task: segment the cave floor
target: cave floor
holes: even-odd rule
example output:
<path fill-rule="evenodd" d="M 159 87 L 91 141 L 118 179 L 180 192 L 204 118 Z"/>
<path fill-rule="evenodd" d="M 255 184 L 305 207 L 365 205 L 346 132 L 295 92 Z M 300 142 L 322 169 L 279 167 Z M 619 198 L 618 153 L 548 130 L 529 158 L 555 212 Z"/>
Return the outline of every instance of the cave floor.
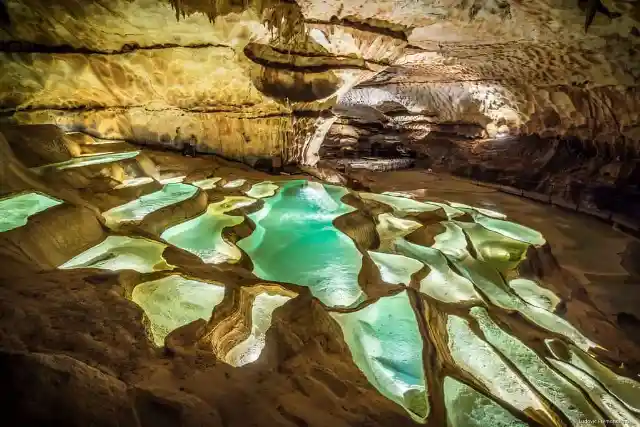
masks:
<path fill-rule="evenodd" d="M 25 217 L 0 234 L 0 253 L 5 268 L 0 271 L 0 371 L 15 418 L 29 424 L 55 421 L 67 425 L 88 425 L 101 418 L 104 425 L 323 426 L 443 425 L 446 419 L 454 427 L 493 425 L 576 425 L 580 419 L 613 419 L 638 424 L 640 385 L 627 378 L 640 372 L 640 344 L 638 340 L 638 242 L 596 220 L 493 191 L 455 178 L 417 170 L 366 174 L 361 180 L 372 192 L 360 192 L 298 176 L 271 176 L 213 157 L 187 158 L 174 153 L 132 149 L 105 161 L 61 159 L 79 166 L 71 168 L 26 167 L 4 147 L 10 166 L 1 183 L 4 199 L 23 194 L 44 194 L 65 203 L 19 213 Z"/>
<path fill-rule="evenodd" d="M 580 284 L 573 289 L 556 290 L 568 301 L 568 314 L 571 314 L 572 299 L 591 300 L 594 309 L 606 316 L 608 322 L 618 326 L 627 340 L 640 344 L 640 264 L 640 241 L 597 218 L 502 192 L 492 188 L 477 185 L 472 181 L 446 174 L 434 173 L 419 168 L 399 171 L 381 172 L 365 171 L 358 173 L 358 179 L 374 192 L 406 192 L 417 200 L 447 200 L 503 212 L 509 219 L 539 231 L 548 242 L 556 260 Z M 608 331 L 610 326 L 595 324 L 594 319 L 589 319 L 588 312 L 577 316 L 575 320 L 581 330 Z M 616 333 L 616 339 L 622 338 Z"/>

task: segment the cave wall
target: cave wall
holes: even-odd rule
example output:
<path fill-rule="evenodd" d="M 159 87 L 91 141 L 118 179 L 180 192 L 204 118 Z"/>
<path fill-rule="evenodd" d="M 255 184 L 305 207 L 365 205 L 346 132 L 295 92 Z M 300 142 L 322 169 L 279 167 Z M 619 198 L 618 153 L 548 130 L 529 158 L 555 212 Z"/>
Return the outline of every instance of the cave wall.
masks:
<path fill-rule="evenodd" d="M 384 110 L 384 103 L 396 103 L 408 110 L 412 116 L 421 116 L 427 123 L 465 123 L 484 126 L 489 137 L 494 137 L 502 125 L 510 135 L 530 135 L 573 137 L 613 143 L 622 138 L 635 144 L 640 140 L 640 94 L 637 83 L 640 76 L 640 57 L 636 45 L 624 39 L 608 40 L 601 46 L 586 46 L 582 49 L 556 44 L 539 46 L 532 43 L 514 43 L 490 47 L 469 45 L 440 47 L 438 52 L 408 54 L 398 61 L 402 64 L 391 67 L 350 91 L 340 99 L 339 106 L 345 108 L 365 105 Z"/>
<path fill-rule="evenodd" d="M 403 106 L 381 127 L 410 140 L 422 139 L 430 132 L 461 132 L 465 136 L 483 137 L 535 135 L 595 141 L 637 150 L 639 138 L 640 6 L 622 0 L 604 1 L 604 9 L 592 10 L 593 2 L 518 2 L 507 0 L 453 0 L 423 3 L 386 0 L 367 1 L 265 0 L 245 2 L 178 0 L 62 0 L 53 7 L 41 0 L 5 0 L 0 40 L 0 111 L 3 120 L 21 123 L 52 123 L 105 138 L 176 147 L 195 138 L 198 149 L 243 161 L 257 157 L 282 157 L 284 162 L 315 165 L 322 141 L 331 139 L 336 126 L 348 126 L 354 114 L 343 114 L 341 110 L 362 106 L 374 107 L 387 116 L 383 103 Z M 339 116 L 329 128 L 325 118 Z"/>
<path fill-rule="evenodd" d="M 216 3 L 218 8 L 212 11 L 208 2 L 183 2 L 178 6 L 169 2 L 144 0 L 107 2 L 97 1 L 62 1 L 51 11 L 38 1 L 7 2 L 6 9 L 11 22 L 0 31 L 0 111 L 3 121 L 22 124 L 53 123 L 67 130 L 87 132 L 97 137 L 178 148 L 188 141 L 197 145 L 197 150 L 251 163 L 257 158 L 279 157 L 285 161 L 295 161 L 322 111 L 330 107 L 338 93 L 373 73 L 381 66 L 366 59 L 382 49 L 386 57 L 393 54 L 384 35 L 373 34 L 358 41 L 351 35 L 362 31 L 348 28 L 338 32 L 327 31 L 323 23 L 315 23 L 315 32 L 300 31 L 300 14 L 296 4 L 284 2 Z"/>

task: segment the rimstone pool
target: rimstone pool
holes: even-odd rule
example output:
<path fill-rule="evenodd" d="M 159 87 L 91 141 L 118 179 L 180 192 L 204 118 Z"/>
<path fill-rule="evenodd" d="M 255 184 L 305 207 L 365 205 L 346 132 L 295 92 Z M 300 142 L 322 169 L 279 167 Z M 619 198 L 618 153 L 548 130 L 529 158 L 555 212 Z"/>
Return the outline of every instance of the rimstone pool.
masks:
<path fill-rule="evenodd" d="M 435 395 L 444 402 L 450 426 L 467 426 L 576 425 L 583 420 L 614 420 L 640 426 L 640 384 L 615 373 L 592 356 L 598 346 L 558 313 L 562 300 L 535 277 L 520 274 L 529 250 L 542 248 L 546 242 L 539 232 L 510 221 L 501 212 L 454 202 L 413 200 L 403 193 L 368 193 L 302 179 L 247 183 L 245 179 L 226 180 L 214 176 L 192 182 L 167 182 L 158 190 L 103 211 L 106 225 L 114 230 L 103 241 L 59 265 L 60 269 L 92 268 L 115 271 L 132 270 L 141 276 L 128 296 L 146 312 L 144 323 L 151 340 L 161 348 L 176 330 L 203 319 L 206 325 L 200 338 L 221 361 L 239 367 L 255 363 L 269 344 L 268 335 L 274 313 L 307 289 L 336 323 L 357 367 L 381 395 L 403 407 L 408 417 L 419 423 L 428 423 Z M 63 202 L 36 192 L 13 195 L 0 201 L 4 215 L 0 223 L 2 233 L 22 227 L 41 212 Z M 210 199 L 204 211 L 173 222 L 153 235 L 125 236 L 117 232 L 123 224 L 140 225 L 151 213 L 171 207 L 173 212 L 205 191 Z M 253 285 L 232 286 L 221 280 L 201 280 L 182 272 L 179 263 L 167 258 L 169 248 L 203 265 L 248 269 Z M 80 162 L 118 161 L 118 156 L 106 155 L 64 163 L 63 167 L 81 167 Z M 132 178 L 147 183 L 151 178 Z"/>

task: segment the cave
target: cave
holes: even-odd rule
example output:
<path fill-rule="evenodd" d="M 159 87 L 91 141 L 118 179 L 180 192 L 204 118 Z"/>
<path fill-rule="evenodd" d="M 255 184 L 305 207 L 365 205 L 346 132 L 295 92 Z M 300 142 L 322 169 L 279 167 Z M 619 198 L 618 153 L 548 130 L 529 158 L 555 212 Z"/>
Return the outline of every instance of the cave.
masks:
<path fill-rule="evenodd" d="M 640 425 L 640 2 L 631 0 L 446 0 L 442 1 L 360 0 L 0 0 L 0 388 L 7 422 L 25 426 L 183 427 L 574 426 L 589 424 Z"/>

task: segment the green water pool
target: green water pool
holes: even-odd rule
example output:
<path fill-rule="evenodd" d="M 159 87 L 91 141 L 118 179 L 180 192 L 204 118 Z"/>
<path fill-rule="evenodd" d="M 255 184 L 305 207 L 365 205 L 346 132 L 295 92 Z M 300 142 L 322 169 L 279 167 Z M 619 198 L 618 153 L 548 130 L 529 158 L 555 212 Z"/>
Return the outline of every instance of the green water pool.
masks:
<path fill-rule="evenodd" d="M 364 295 L 358 283 L 358 276 L 362 263 L 362 255 L 357 249 L 351 239 L 333 226 L 332 220 L 355 209 L 339 200 L 348 192 L 345 188 L 300 180 L 285 182 L 275 196 L 264 199 L 264 207 L 259 211 L 249 215 L 257 227 L 250 236 L 238 242 L 238 246 L 248 254 L 254 265 L 254 275 L 267 280 L 287 282 L 309 287 L 313 295 L 329 306 L 350 306 L 362 301 Z"/>
<path fill-rule="evenodd" d="M 30 192 L 6 197 L 0 200 L 0 232 L 8 231 L 26 225 L 30 217 L 46 210 L 54 206 L 62 204 L 62 201 L 47 195 L 35 192 Z"/>
<path fill-rule="evenodd" d="M 115 207 L 103 213 L 106 222 L 109 227 L 114 227 L 125 222 L 141 221 L 146 215 L 168 206 L 179 203 L 192 197 L 197 193 L 198 188 L 191 185 L 179 183 L 171 183 L 165 185 L 161 190 L 148 194 L 125 204 Z"/>
<path fill-rule="evenodd" d="M 224 240 L 222 233 L 225 228 L 240 224 L 245 219 L 241 216 L 226 215 L 229 211 L 255 203 L 254 199 L 241 196 L 229 196 L 220 202 L 210 204 L 205 212 L 195 218 L 167 229 L 161 236 L 166 241 L 180 248 L 188 251 L 198 256 L 206 263 L 217 264 L 224 262 L 237 262 L 242 255 L 236 246 Z"/>

